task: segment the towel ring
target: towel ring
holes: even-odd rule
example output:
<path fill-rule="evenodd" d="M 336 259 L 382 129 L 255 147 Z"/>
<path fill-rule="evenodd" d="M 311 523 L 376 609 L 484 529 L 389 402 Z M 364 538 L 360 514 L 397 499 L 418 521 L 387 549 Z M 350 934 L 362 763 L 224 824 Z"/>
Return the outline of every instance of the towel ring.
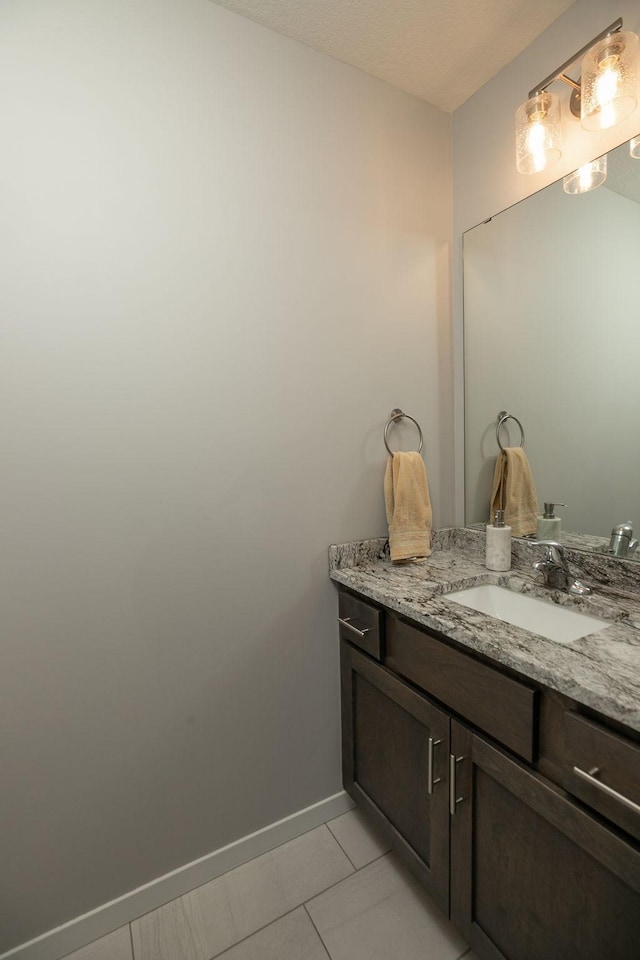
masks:
<path fill-rule="evenodd" d="M 521 433 L 521 438 L 520 447 L 524 448 L 525 442 L 525 435 L 523 427 L 520 421 L 514 416 L 502 410 L 498 415 L 496 430 L 496 438 L 500 450 L 504 452 L 505 449 L 502 444 L 500 438 L 500 430 L 507 420 L 511 419 L 515 421 L 519 428 Z"/>
<path fill-rule="evenodd" d="M 406 414 L 400 408 L 394 408 L 386 425 L 384 431 L 384 444 L 390 456 L 393 456 L 393 452 L 390 448 L 388 442 L 388 434 L 390 426 L 395 422 L 403 418 L 411 420 L 415 425 L 418 431 L 419 439 L 418 453 L 422 452 L 423 444 L 423 435 L 419 423 L 412 417 Z"/>

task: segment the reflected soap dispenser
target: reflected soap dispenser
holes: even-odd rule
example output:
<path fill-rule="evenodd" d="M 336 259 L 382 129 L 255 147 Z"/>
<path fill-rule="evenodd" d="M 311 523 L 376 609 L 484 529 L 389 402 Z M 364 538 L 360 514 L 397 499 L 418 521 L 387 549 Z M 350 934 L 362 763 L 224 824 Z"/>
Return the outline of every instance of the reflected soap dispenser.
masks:
<path fill-rule="evenodd" d="M 537 518 L 537 525 L 536 536 L 538 540 L 552 540 L 559 541 L 561 533 L 561 518 L 556 516 L 554 512 L 556 506 L 567 506 L 563 503 L 545 502 L 543 515 Z"/>
<path fill-rule="evenodd" d="M 494 516 L 494 524 L 486 526 L 486 568 L 494 571 L 508 571 L 511 567 L 511 536 L 512 528 L 504 524 L 504 510 L 496 510 Z"/>

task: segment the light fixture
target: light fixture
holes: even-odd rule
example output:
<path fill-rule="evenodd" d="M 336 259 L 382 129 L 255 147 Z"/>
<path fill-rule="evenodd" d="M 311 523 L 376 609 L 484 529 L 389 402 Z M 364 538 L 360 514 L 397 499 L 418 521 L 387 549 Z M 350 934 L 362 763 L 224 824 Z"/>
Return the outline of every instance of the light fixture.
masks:
<path fill-rule="evenodd" d="M 536 173 L 548 168 L 562 156 L 560 102 L 556 95 L 548 93 L 547 88 L 556 81 L 562 81 L 573 88 L 569 102 L 570 112 L 575 117 L 581 117 L 585 129 L 600 130 L 617 124 L 633 112 L 640 97 L 640 59 L 638 38 L 634 33 L 621 31 L 623 21 L 620 17 L 529 92 L 528 100 L 519 107 L 516 113 L 516 165 L 520 173 Z M 582 78 L 577 81 L 570 78 L 566 72 L 577 60 L 582 60 Z"/>
<path fill-rule="evenodd" d="M 639 47 L 637 34 L 629 32 L 618 32 L 594 45 L 585 56 L 582 62 L 581 97 L 581 125 L 588 130 L 607 129 L 627 118 L 635 109 L 638 101 Z"/>
<path fill-rule="evenodd" d="M 640 159 L 640 135 L 630 140 L 630 157 Z"/>
<path fill-rule="evenodd" d="M 573 195 L 585 193 L 591 191 L 605 182 L 607 175 L 607 156 L 605 155 L 593 161 L 587 163 L 563 178 L 563 188 L 566 193 Z"/>
<path fill-rule="evenodd" d="M 531 98 L 520 106 L 516 114 L 516 147 L 518 171 L 522 173 L 535 173 L 543 170 L 561 158 L 560 141 L 561 137 L 560 102 L 558 95 L 544 92 Z"/>

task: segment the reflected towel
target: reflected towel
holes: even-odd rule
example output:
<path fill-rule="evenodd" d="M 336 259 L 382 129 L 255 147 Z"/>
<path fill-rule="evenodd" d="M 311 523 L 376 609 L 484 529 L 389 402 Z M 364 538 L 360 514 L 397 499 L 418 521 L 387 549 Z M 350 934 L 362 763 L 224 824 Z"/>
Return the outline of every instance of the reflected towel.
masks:
<path fill-rule="evenodd" d="M 491 501 L 491 514 L 489 523 L 493 523 L 495 510 L 505 510 L 505 524 L 512 527 L 512 535 L 523 536 L 536 533 L 538 508 L 536 490 L 527 456 L 521 447 L 508 447 L 498 455 L 495 468 Z"/>
<path fill-rule="evenodd" d="M 425 465 L 421 455 L 417 452 L 400 452 L 388 457 L 386 467 L 384 481 L 384 494 L 389 533 L 390 554 L 392 561 L 401 561 L 416 558 L 425 558 L 431 554 L 432 513 Z"/>

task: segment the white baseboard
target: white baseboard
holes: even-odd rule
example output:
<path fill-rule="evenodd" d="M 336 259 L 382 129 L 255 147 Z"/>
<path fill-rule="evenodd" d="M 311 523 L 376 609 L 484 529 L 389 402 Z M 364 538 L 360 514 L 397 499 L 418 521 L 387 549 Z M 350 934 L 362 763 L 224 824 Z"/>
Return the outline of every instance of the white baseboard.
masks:
<path fill-rule="evenodd" d="M 57 960 L 170 901 L 248 861 L 352 809 L 355 803 L 342 791 L 203 857 L 183 866 L 38 937 L 0 955 L 1 960 Z"/>

